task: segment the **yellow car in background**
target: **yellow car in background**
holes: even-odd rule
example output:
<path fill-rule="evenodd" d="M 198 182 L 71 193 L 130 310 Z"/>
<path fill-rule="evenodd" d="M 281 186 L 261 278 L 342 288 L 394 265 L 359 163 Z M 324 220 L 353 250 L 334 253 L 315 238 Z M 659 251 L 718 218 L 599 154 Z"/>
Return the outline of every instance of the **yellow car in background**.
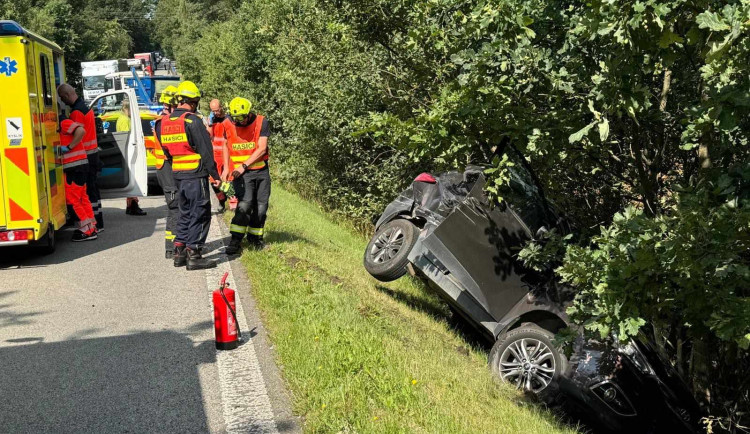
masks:
<path fill-rule="evenodd" d="M 156 157 L 154 156 L 155 142 L 155 138 L 153 133 L 155 121 L 161 116 L 150 111 L 142 110 L 140 112 L 141 126 L 143 131 L 146 150 L 146 158 L 148 178 L 148 182 L 149 186 L 153 186 L 158 185 L 156 174 Z M 110 131 L 112 132 L 117 131 L 117 120 L 123 115 L 121 111 L 113 111 L 102 114 L 98 117 L 102 122 L 102 126 L 105 132 Z"/>

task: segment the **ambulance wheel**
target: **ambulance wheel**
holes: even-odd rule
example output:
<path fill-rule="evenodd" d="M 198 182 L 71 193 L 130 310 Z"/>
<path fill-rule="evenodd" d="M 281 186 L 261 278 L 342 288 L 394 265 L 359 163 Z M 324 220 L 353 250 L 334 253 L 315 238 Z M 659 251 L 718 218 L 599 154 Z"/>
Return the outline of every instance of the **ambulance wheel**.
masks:
<path fill-rule="evenodd" d="M 54 226 L 50 224 L 48 227 L 46 234 L 35 243 L 34 247 L 40 254 L 45 255 L 51 254 L 55 251 L 56 245 L 56 239 Z"/>

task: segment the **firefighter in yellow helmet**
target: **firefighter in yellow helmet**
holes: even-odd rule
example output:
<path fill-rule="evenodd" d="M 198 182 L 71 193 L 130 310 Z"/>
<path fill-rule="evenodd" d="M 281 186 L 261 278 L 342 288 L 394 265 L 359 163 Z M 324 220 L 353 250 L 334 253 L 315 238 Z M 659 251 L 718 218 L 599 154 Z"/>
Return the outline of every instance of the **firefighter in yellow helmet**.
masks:
<path fill-rule="evenodd" d="M 167 208 L 167 212 L 165 228 L 165 257 L 168 259 L 173 259 L 174 253 L 174 242 L 176 234 L 175 228 L 179 215 L 177 196 L 177 186 L 173 177 L 171 161 L 168 161 L 159 140 L 155 140 L 155 144 L 154 155 L 156 159 L 157 180 L 163 192 Z M 175 86 L 170 85 L 165 88 L 159 98 L 159 102 L 163 104 L 163 108 L 161 114 L 162 117 L 156 120 L 154 127 L 154 132 L 163 118 L 171 114 L 175 107 L 174 95 L 177 89 Z"/>
<path fill-rule="evenodd" d="M 176 105 L 174 99 L 177 87 L 170 85 L 163 90 L 161 96 L 160 94 L 159 102 L 163 104 L 162 115 L 169 114 L 173 111 Z"/>
<path fill-rule="evenodd" d="M 229 169 L 238 202 L 230 228 L 231 240 L 225 251 L 229 256 L 241 252 L 241 241 L 246 234 L 252 248 L 264 249 L 263 236 L 271 189 L 271 182 L 268 165 L 268 139 L 270 132 L 268 121 L 264 116 L 250 112 L 253 106 L 249 100 L 237 97 L 228 104 L 231 119 L 228 123 L 226 133 L 229 157 L 225 162 L 230 165 Z"/>
<path fill-rule="evenodd" d="M 155 136 L 162 147 L 167 161 L 171 163 L 173 177 L 177 188 L 177 199 L 179 211 L 174 242 L 173 260 L 176 267 L 187 265 L 188 271 L 215 267 L 216 263 L 202 257 L 199 247 L 205 243 L 206 228 L 211 222 L 209 187 L 209 176 L 216 180 L 221 180 L 213 156 L 212 144 L 208 133 L 200 118 L 195 114 L 202 94 L 192 81 L 183 81 L 177 88 L 175 94 L 177 105 L 170 115 L 163 117 L 155 127 Z"/>

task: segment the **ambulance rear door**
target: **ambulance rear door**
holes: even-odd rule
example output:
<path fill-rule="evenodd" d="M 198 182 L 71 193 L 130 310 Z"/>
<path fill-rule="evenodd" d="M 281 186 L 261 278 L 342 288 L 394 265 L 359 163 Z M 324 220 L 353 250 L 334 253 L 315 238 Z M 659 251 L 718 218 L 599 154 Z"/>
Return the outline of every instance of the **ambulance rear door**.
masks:
<path fill-rule="evenodd" d="M 140 120 L 140 112 L 135 91 L 131 89 L 124 89 L 119 91 L 113 91 L 97 96 L 92 102 L 90 107 L 94 112 L 97 125 L 97 137 L 99 149 L 99 153 L 103 166 L 97 182 L 103 198 L 119 198 L 124 197 L 147 196 L 147 174 L 145 141 Z M 127 105 L 127 109 L 123 111 L 123 105 Z M 128 116 L 130 119 L 120 119 Z"/>

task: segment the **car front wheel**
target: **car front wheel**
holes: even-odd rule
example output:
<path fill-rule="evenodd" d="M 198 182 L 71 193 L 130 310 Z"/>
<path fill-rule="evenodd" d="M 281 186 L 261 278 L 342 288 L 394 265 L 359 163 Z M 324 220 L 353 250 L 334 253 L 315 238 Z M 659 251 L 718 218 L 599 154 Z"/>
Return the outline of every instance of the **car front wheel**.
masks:
<path fill-rule="evenodd" d="M 384 224 L 375 234 L 369 242 L 364 255 L 364 266 L 371 275 L 381 281 L 386 282 L 398 279 L 406 273 L 408 262 L 408 255 L 416 242 L 420 230 L 413 224 L 407 220 L 397 219 Z"/>
<path fill-rule="evenodd" d="M 567 361 L 565 357 L 555 346 L 552 341 L 553 337 L 551 333 L 532 324 L 525 324 L 500 336 L 491 350 L 489 361 L 492 372 L 503 381 L 513 385 L 518 389 L 537 395 L 544 401 L 549 401 L 554 398 L 557 390 L 557 380 L 566 369 Z"/>

